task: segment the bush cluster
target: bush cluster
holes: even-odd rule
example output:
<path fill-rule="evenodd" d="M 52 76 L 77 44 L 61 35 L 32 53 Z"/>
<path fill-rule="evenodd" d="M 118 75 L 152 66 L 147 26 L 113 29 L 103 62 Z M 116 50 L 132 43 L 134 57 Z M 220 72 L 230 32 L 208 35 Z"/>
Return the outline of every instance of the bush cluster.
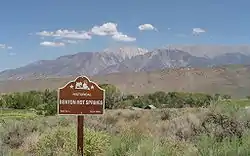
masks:
<path fill-rule="evenodd" d="M 188 93 L 170 92 L 166 93 L 161 91 L 159 91 L 152 94 L 149 94 L 141 96 L 131 101 L 133 106 L 142 108 L 148 105 L 152 104 L 157 107 L 160 108 L 182 108 L 187 106 L 192 107 L 197 107 L 206 106 L 210 104 L 211 100 L 213 100 L 213 97 L 210 95 L 205 94 L 201 93 Z"/>
<path fill-rule="evenodd" d="M 159 108 L 171 108 L 194 107 L 200 107 L 209 105 L 212 100 L 218 100 L 219 98 L 224 99 L 229 99 L 232 98 L 228 95 L 219 95 L 221 94 L 210 95 L 202 93 L 192 93 L 172 92 L 168 92 L 168 93 L 161 91 L 156 92 L 151 94 L 147 94 L 140 96 L 129 95 L 125 95 L 117 88 L 113 85 L 107 84 L 102 84 L 99 86 L 105 90 L 105 105 L 106 109 L 125 108 L 132 106 L 135 107 L 143 108 L 148 105 L 153 105 Z M 55 90 L 51 91 L 47 89 L 45 91 L 41 91 L 17 92 L 10 94 L 1 95 L 0 100 L 0 107 L 4 108 L 19 109 L 35 109 L 38 115 L 52 115 L 56 114 L 57 110 L 57 91 Z"/>
<path fill-rule="evenodd" d="M 38 156 L 51 155 L 65 155 L 66 152 L 68 154 L 66 155 L 76 156 L 78 155 L 76 151 L 76 142 L 77 140 L 76 135 L 77 137 L 75 130 L 71 127 L 63 128 L 59 127 L 54 129 L 53 130 L 43 134 L 37 143 L 31 147 L 30 153 L 32 153 Z M 84 148 L 84 155 L 90 156 L 99 155 L 103 153 L 109 145 L 109 136 L 103 132 L 97 132 L 89 129 L 85 129 L 84 132 L 85 136 L 84 141 L 85 145 Z"/>
<path fill-rule="evenodd" d="M 35 109 L 37 113 L 37 114 L 50 115 L 56 114 L 57 110 L 57 91 L 53 90 L 51 91 L 47 89 L 44 91 L 33 91 L 25 92 L 19 93 L 21 92 L 17 92 L 10 94 L 5 94 L 0 97 L 0 107 L 4 108 L 19 109 Z"/>

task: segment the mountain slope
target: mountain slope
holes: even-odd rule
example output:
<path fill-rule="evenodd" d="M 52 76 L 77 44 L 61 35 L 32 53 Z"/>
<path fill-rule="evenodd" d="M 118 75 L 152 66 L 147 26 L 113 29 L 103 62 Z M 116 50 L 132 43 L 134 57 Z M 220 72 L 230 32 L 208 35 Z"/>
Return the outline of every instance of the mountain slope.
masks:
<path fill-rule="evenodd" d="M 69 76 L 86 75 L 90 76 L 97 75 L 103 75 L 111 73 L 124 72 L 129 72 L 150 71 L 160 69 L 168 68 L 191 67 L 207 67 L 219 65 L 230 64 L 250 64 L 250 56 L 242 53 L 227 53 L 213 57 L 214 58 L 204 57 L 200 57 L 194 56 L 187 52 L 176 49 L 162 48 L 164 49 L 156 49 L 152 51 L 135 47 L 125 47 L 121 48 L 106 49 L 104 52 L 83 52 L 71 55 L 62 56 L 54 60 L 44 60 L 33 63 L 26 66 L 11 70 L 7 70 L 0 73 L 0 80 L 11 79 L 24 79 L 41 78 L 56 77 Z"/>
<path fill-rule="evenodd" d="M 204 92 L 213 94 L 216 93 L 230 94 L 234 97 L 244 97 L 249 94 L 250 86 L 250 66 L 240 65 L 231 65 L 227 66 L 204 68 L 180 68 L 159 70 L 148 72 L 137 72 L 115 73 L 99 76 L 89 76 L 90 79 L 95 81 L 99 83 L 108 83 L 116 85 L 122 91 L 126 93 L 140 94 L 151 93 L 157 91 L 171 91 L 194 92 Z M 47 88 L 52 89 L 56 89 L 62 86 L 70 80 L 75 79 L 75 77 L 69 77 L 67 78 L 53 78 L 30 80 L 16 80 L 0 81 L 0 93 L 3 93 L 17 91 L 39 90 L 43 90 Z"/>
<path fill-rule="evenodd" d="M 205 67 L 209 65 L 209 60 L 205 58 L 193 56 L 188 53 L 178 50 L 161 49 L 157 49 L 155 50 L 147 53 L 143 55 L 139 55 L 134 57 L 130 59 L 127 59 L 122 62 L 118 65 L 119 66 L 115 65 L 109 67 L 104 71 L 101 73 L 104 74 L 108 72 L 108 71 L 112 71 L 116 70 L 116 72 L 121 71 L 119 72 L 130 71 L 136 71 L 134 72 L 143 71 L 151 71 L 161 69 L 170 68 L 174 68 L 190 66 L 195 67 Z"/>
<path fill-rule="evenodd" d="M 240 53 L 228 53 L 224 54 L 217 56 L 213 58 L 213 63 L 217 65 L 235 64 L 250 64 L 250 56 Z"/>
<path fill-rule="evenodd" d="M 33 63 L 26 66 L 15 69 L 0 72 L 0 79 L 17 79 L 36 78 L 40 78 L 64 76 L 72 76 L 85 74 L 86 75 L 94 75 L 98 74 L 102 71 L 108 67 L 113 65 L 117 65 L 121 62 L 132 57 L 146 53 L 147 51 L 146 49 L 136 48 L 129 48 L 125 49 L 130 51 L 124 52 L 124 49 L 120 49 L 120 51 L 115 51 L 95 52 L 82 52 L 72 55 L 61 56 L 55 60 L 44 60 Z"/>
<path fill-rule="evenodd" d="M 190 54 L 195 56 L 204 57 L 206 56 L 211 58 L 228 53 L 241 53 L 245 55 L 250 55 L 250 45 L 203 45 L 199 44 L 199 45 L 192 44 L 176 45 L 172 44 L 174 45 L 168 45 L 168 48 L 175 49 L 176 49 L 190 53 Z"/>

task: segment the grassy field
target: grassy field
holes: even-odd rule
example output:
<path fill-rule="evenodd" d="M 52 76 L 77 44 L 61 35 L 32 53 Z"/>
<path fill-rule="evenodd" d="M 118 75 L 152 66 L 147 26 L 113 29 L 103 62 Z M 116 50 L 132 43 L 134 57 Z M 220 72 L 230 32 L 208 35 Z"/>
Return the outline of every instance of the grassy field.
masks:
<path fill-rule="evenodd" d="M 12 109 L 5 110 L 1 110 L 0 108 L 0 119 L 17 119 L 15 120 L 22 119 L 31 119 L 37 117 L 37 114 L 36 116 L 35 112 L 30 111 L 26 110 L 10 110 Z"/>
<path fill-rule="evenodd" d="M 85 156 L 92 156 L 96 155 L 105 156 L 212 156 L 243 156 L 250 155 L 250 111 L 243 108 L 250 105 L 250 100 L 228 100 L 213 103 L 207 108 L 192 108 L 170 109 L 140 110 L 119 109 L 117 110 L 107 110 L 104 115 L 98 116 L 85 116 Z M 1 110 L 0 123 L 0 155 L 8 156 L 37 155 L 37 156 L 52 155 L 66 156 L 75 155 L 76 133 L 76 118 L 73 116 L 37 116 L 34 112 L 25 110 Z"/>
<path fill-rule="evenodd" d="M 157 91 L 163 91 L 170 92 L 168 91 L 187 92 L 202 92 L 212 94 L 217 93 L 228 94 L 238 98 L 244 98 L 249 95 L 250 85 L 250 70 L 249 66 L 230 65 L 232 66 L 227 66 L 212 68 L 205 68 L 193 69 L 187 70 L 187 68 L 183 69 L 168 69 L 149 72 L 139 72 L 119 73 L 115 73 L 107 75 L 98 76 L 90 77 L 90 79 L 102 84 L 105 83 L 112 84 L 118 87 L 123 93 L 140 94 L 151 93 Z M 0 93 L 4 93 L 16 91 L 42 90 L 49 89 L 56 89 L 63 86 L 70 80 L 76 79 L 74 77 L 66 78 L 52 78 L 32 80 L 22 80 L 16 81 L 12 80 L 6 81 L 0 81 Z"/>

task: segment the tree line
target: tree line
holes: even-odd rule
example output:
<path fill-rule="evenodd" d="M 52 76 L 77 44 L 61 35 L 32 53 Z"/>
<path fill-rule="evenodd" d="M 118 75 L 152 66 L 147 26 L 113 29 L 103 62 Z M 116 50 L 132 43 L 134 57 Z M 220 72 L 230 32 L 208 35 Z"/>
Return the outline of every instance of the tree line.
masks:
<path fill-rule="evenodd" d="M 108 109 L 135 107 L 143 108 L 148 105 L 153 105 L 158 108 L 171 108 L 194 107 L 205 107 L 210 104 L 212 100 L 225 99 L 229 99 L 232 97 L 229 95 L 221 95 L 219 94 L 211 95 L 203 93 L 195 93 L 173 92 L 168 92 L 158 91 L 154 93 L 139 96 L 135 96 L 131 94 L 123 94 L 118 88 L 113 85 L 109 84 L 102 84 L 99 86 L 105 90 L 105 108 Z M 15 92 L 10 94 L 5 94 L 0 96 L 0 108 L 21 109 L 31 109 L 35 110 L 37 114 L 42 115 L 53 115 L 57 113 L 57 90 L 49 90 L 47 89 L 43 91 Z"/>

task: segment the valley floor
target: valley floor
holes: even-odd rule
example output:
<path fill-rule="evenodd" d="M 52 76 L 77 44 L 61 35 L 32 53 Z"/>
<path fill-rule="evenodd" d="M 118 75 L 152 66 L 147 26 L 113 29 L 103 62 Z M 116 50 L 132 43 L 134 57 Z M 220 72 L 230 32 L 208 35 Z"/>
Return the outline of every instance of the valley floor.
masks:
<path fill-rule="evenodd" d="M 106 75 L 102 75 L 90 77 L 89 76 L 90 80 L 94 81 L 100 84 L 112 84 L 119 88 L 122 92 L 126 93 L 135 94 L 141 94 L 152 93 L 156 91 L 160 91 L 171 92 L 175 91 L 178 92 L 202 92 L 212 94 L 218 93 L 231 95 L 232 97 L 239 98 L 243 98 L 249 96 L 250 84 L 250 67 L 234 66 L 226 66 L 228 67 L 208 68 L 202 68 L 192 69 L 188 70 L 187 68 L 171 69 L 167 69 L 149 72 L 138 72 L 116 73 Z M 56 89 L 65 85 L 69 81 L 73 80 L 77 77 L 67 77 L 65 78 L 48 78 L 44 79 L 24 80 L 16 80 L 0 81 L 0 93 L 20 92 L 25 91 L 35 90 Z"/>

